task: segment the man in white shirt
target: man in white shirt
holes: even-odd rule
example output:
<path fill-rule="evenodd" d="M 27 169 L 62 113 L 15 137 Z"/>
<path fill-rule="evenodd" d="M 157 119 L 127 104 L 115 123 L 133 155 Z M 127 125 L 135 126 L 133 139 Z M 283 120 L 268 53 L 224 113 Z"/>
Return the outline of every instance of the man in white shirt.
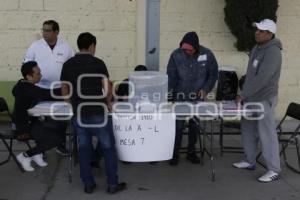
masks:
<path fill-rule="evenodd" d="M 32 43 L 27 52 L 24 59 L 24 62 L 31 61 L 36 61 L 41 68 L 42 80 L 36 85 L 45 89 L 50 89 L 53 82 L 60 80 L 61 71 L 63 63 L 70 58 L 74 56 L 74 51 L 66 41 L 58 36 L 59 32 L 59 26 L 57 22 L 53 20 L 48 20 L 43 23 L 42 34 L 43 38 L 39 40 Z M 60 88 L 62 86 L 55 83 L 54 89 Z"/>
<path fill-rule="evenodd" d="M 29 48 L 24 58 L 24 62 L 32 61 L 36 61 L 41 71 L 42 76 L 41 81 L 37 84 L 35 84 L 41 88 L 41 93 L 42 99 L 47 100 L 59 100 L 55 96 L 61 96 L 61 88 L 60 79 L 62 67 L 65 61 L 74 56 L 74 51 L 66 41 L 58 36 L 59 32 L 59 25 L 56 21 L 52 20 L 48 20 L 43 23 L 42 34 L 43 38 L 39 40 L 32 43 Z M 65 145 L 63 145 L 56 150 L 61 153 L 66 153 L 65 149 Z M 51 94 L 56 94 L 54 96 Z"/>

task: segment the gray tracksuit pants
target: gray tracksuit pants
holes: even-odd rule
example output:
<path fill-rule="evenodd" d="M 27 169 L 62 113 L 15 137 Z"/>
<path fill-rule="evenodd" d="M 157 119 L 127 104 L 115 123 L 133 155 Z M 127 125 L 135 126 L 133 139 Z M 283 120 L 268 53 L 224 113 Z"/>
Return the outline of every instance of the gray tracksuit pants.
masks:
<path fill-rule="evenodd" d="M 246 158 L 247 162 L 253 164 L 256 162 L 257 150 L 259 140 L 261 144 L 262 154 L 264 159 L 266 163 L 267 169 L 278 173 L 281 171 L 280 164 L 279 147 L 275 119 L 275 108 L 277 104 L 277 96 L 261 102 L 264 108 L 264 116 L 261 120 L 256 120 L 242 119 L 241 123 L 242 139 Z"/>

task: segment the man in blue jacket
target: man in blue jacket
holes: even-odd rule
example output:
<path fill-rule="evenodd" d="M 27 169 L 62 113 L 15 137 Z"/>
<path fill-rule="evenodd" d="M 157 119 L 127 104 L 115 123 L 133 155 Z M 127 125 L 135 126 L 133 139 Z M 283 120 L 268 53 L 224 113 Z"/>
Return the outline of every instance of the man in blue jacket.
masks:
<path fill-rule="evenodd" d="M 169 90 L 172 98 L 176 102 L 190 102 L 203 101 L 206 97 L 207 93 L 211 91 L 214 86 L 218 76 L 218 65 L 215 57 L 211 50 L 203 46 L 199 45 L 199 40 L 196 32 L 187 32 L 184 36 L 180 43 L 180 47 L 175 50 L 171 54 L 167 68 Z M 189 122 L 189 134 L 188 132 L 189 139 L 187 159 L 193 163 L 201 163 L 195 152 L 195 145 L 199 129 L 192 118 Z M 176 133 L 174 151 L 172 160 L 170 161 L 170 165 L 177 165 L 178 163 L 184 120 L 177 119 L 176 124 Z"/>

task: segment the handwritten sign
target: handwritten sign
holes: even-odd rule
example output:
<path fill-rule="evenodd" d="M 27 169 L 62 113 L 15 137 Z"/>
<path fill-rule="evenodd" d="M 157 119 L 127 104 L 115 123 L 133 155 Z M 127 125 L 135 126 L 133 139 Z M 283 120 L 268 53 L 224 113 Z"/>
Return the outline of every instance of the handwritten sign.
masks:
<path fill-rule="evenodd" d="M 116 141 L 116 146 L 118 154 L 120 160 L 124 161 L 135 162 L 140 162 L 157 161 L 168 160 L 172 158 L 175 138 L 175 116 L 170 113 L 144 113 L 146 114 L 138 113 L 127 114 L 113 113 L 113 128 Z"/>

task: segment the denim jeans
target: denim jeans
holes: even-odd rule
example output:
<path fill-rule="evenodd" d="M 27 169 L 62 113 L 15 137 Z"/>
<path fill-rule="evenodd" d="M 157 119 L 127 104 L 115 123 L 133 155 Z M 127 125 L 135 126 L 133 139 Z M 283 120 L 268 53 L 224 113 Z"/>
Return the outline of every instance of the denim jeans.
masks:
<path fill-rule="evenodd" d="M 80 170 L 80 175 L 82 182 L 86 185 L 91 185 L 95 183 L 91 168 L 91 163 L 94 150 L 92 144 L 92 138 L 93 136 L 97 138 L 101 148 L 101 154 L 103 155 L 105 162 L 105 171 L 107 179 L 107 184 L 110 186 L 116 185 L 118 182 L 117 167 L 117 158 L 113 133 L 112 128 L 112 123 L 110 119 L 105 126 L 101 127 L 95 127 L 91 128 L 83 127 L 79 125 L 77 119 L 75 116 L 72 120 L 73 126 L 78 138 L 78 151 Z M 104 116 L 98 115 L 93 116 L 81 118 L 81 122 L 85 125 L 87 124 L 98 125 L 104 122 Z"/>

